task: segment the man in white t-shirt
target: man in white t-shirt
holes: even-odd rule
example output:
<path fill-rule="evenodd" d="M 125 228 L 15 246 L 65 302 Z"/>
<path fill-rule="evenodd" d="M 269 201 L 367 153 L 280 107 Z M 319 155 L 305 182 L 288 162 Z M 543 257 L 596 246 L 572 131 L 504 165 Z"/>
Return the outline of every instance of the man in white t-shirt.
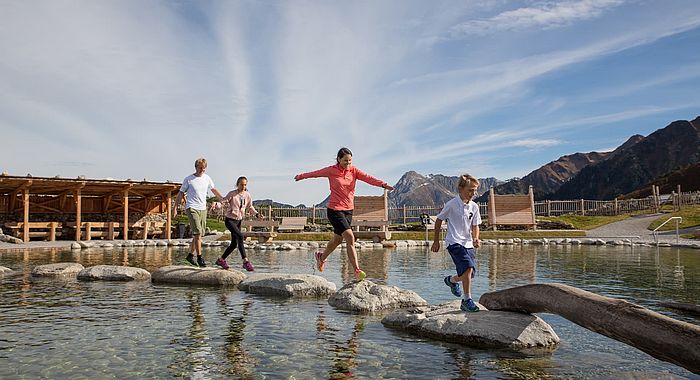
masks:
<path fill-rule="evenodd" d="M 476 253 L 475 248 L 480 248 L 479 231 L 479 226 L 481 219 L 478 205 L 472 200 L 479 186 L 479 180 L 469 174 L 465 174 L 460 177 L 458 188 L 458 196 L 447 202 L 442 210 L 437 216 L 435 226 L 434 242 L 431 248 L 432 252 L 438 252 L 440 248 L 439 237 L 443 220 L 447 220 L 448 224 L 445 245 L 456 266 L 457 275 L 444 277 L 445 284 L 450 287 L 452 294 L 458 297 L 463 295 L 460 310 L 476 313 L 479 309 L 472 299 L 471 292 L 471 283 L 476 271 Z M 460 281 L 462 283 L 463 293 L 459 286 Z"/>
<path fill-rule="evenodd" d="M 206 229 L 207 209 L 206 200 L 209 189 L 221 200 L 224 196 L 216 189 L 212 179 L 204 172 L 207 167 L 207 162 L 205 158 L 200 158 L 195 161 L 195 172 L 184 179 L 181 187 L 175 201 L 175 206 L 173 212 L 173 219 L 177 214 L 177 207 L 182 201 L 183 196 L 186 196 L 186 212 L 190 225 L 193 237 L 191 244 L 191 252 L 185 259 L 193 265 L 205 268 L 206 264 L 201 255 L 201 236 L 204 235 Z"/>

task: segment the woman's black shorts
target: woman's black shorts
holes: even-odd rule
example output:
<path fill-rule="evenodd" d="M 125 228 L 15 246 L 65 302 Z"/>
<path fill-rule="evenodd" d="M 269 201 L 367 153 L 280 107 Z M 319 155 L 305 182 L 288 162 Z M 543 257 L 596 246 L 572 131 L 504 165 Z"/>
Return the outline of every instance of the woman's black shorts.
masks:
<path fill-rule="evenodd" d="M 341 235 L 346 230 L 351 229 L 352 217 L 352 210 L 335 210 L 328 208 L 327 211 L 327 216 L 333 228 L 334 233 L 337 235 Z"/>

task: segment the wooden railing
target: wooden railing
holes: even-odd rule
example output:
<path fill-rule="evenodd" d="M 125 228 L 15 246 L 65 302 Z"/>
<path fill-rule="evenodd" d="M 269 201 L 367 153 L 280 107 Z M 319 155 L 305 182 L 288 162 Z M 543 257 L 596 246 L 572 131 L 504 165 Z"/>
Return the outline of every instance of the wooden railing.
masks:
<path fill-rule="evenodd" d="M 606 201 L 594 200 L 551 200 L 534 202 L 536 216 L 556 216 L 568 214 L 598 216 L 610 216 L 633 212 L 646 211 L 653 212 L 658 211 L 664 202 L 658 197 L 651 196 L 641 199 L 613 200 Z M 280 221 L 283 217 L 296 217 L 303 216 L 307 218 L 309 224 L 327 224 L 326 207 L 319 207 L 269 208 L 261 205 L 258 210 L 265 216 L 270 215 L 272 219 Z M 443 206 L 415 206 L 389 207 L 388 211 L 390 224 L 404 224 L 420 222 L 420 214 L 436 215 L 440 212 Z M 665 203 L 670 204 L 677 208 L 700 204 L 700 191 L 693 192 L 675 193 L 667 197 Z M 487 203 L 478 203 L 483 221 L 488 220 L 488 212 Z"/>

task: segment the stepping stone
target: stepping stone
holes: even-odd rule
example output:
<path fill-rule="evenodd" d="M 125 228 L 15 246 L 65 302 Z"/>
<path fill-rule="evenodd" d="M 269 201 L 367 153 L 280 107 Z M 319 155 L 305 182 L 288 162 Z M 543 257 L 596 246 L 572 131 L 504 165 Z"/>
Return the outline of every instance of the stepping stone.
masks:
<path fill-rule="evenodd" d="M 449 303 L 431 306 L 427 306 L 393 312 L 382 319 L 382 324 L 388 327 L 409 332 L 413 334 L 443 341 L 462 344 L 466 346 L 478 348 L 506 348 L 518 350 L 533 348 L 554 349 L 560 341 L 559 337 L 547 323 L 535 315 L 522 313 L 499 311 L 488 311 L 482 305 L 476 304 L 480 307 L 480 312 L 465 312 L 458 309 L 462 300 L 456 300 Z"/>
<path fill-rule="evenodd" d="M 379 285 L 368 280 L 352 282 L 346 285 L 336 293 L 330 297 L 328 302 L 330 305 L 339 309 L 363 313 L 372 313 L 392 309 L 420 306 L 427 305 L 427 302 L 416 293 L 409 290 L 404 290 L 394 286 Z"/>
<path fill-rule="evenodd" d="M 322 277 L 308 274 L 287 274 L 276 273 L 272 274 L 255 274 L 244 280 L 238 285 L 239 289 L 253 294 L 277 296 L 290 297 L 326 297 L 336 292 L 336 285 Z"/>
<path fill-rule="evenodd" d="M 57 263 L 41 265 L 37 266 L 32 269 L 31 275 L 34 277 L 62 277 L 75 276 L 84 269 L 84 266 L 79 263 L 68 262 L 64 263 Z"/>
<path fill-rule="evenodd" d="M 244 273 L 233 269 L 226 270 L 210 267 L 202 268 L 185 265 L 173 265 L 159 268 L 151 274 L 153 283 L 184 284 L 206 285 L 227 286 L 233 286 L 237 285 L 247 277 Z"/>
<path fill-rule="evenodd" d="M 105 265 L 99 265 L 82 269 L 77 276 L 78 280 L 87 281 L 95 281 L 99 280 L 108 281 L 147 281 L 151 279 L 151 274 L 147 271 L 145 269 L 125 266 Z"/>

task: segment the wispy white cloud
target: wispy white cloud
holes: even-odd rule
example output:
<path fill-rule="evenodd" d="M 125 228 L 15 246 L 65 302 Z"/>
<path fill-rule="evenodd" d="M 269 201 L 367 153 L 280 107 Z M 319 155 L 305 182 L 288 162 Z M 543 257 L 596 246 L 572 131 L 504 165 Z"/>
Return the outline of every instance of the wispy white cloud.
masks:
<path fill-rule="evenodd" d="M 459 24 L 452 27 L 449 33 L 450 38 L 462 38 L 468 35 L 485 35 L 502 31 L 519 31 L 533 28 L 550 29 L 568 25 L 574 22 L 598 17 L 605 11 L 623 4 L 623 0 L 582 0 L 577 1 L 553 2 L 549 1 L 536 3 L 534 6 L 505 11 L 487 19 L 470 20 Z"/>

